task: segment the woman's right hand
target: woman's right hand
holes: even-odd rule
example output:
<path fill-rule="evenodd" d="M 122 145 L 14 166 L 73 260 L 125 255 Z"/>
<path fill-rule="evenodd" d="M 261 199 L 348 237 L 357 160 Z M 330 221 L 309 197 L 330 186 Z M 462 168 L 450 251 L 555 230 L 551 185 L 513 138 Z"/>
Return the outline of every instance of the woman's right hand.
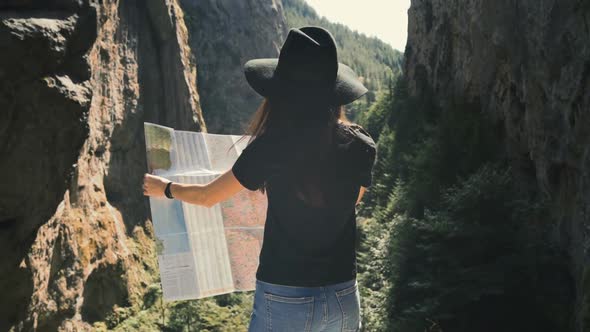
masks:
<path fill-rule="evenodd" d="M 150 174 L 145 172 L 143 180 L 143 192 L 145 196 L 162 197 L 166 196 L 165 195 L 164 191 L 166 186 L 170 181 L 162 177 Z"/>

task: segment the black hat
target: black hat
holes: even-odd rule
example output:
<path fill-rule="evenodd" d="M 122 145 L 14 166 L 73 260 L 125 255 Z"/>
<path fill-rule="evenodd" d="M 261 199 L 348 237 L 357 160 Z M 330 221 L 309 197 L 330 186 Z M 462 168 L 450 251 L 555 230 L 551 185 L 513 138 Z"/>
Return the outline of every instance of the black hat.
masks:
<path fill-rule="evenodd" d="M 251 87 L 259 94 L 265 97 L 279 97 L 296 100 L 310 100 L 327 103 L 331 105 L 344 105 L 356 100 L 368 91 L 351 68 L 338 62 L 336 44 L 334 39 L 330 32 L 320 27 L 304 27 L 291 29 L 281 49 L 279 58 L 266 58 L 250 60 L 243 65 L 246 78 Z"/>

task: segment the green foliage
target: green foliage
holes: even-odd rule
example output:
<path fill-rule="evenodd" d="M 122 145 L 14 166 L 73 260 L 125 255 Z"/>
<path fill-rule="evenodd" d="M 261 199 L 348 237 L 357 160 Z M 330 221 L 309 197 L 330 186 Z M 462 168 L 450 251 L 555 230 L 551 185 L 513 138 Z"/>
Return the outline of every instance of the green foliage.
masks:
<path fill-rule="evenodd" d="M 146 309 L 151 307 L 155 305 L 162 297 L 162 290 L 160 284 L 153 284 L 149 286 L 148 287 L 144 295 L 143 301 L 144 309 Z"/>
<path fill-rule="evenodd" d="M 356 122 L 362 125 L 371 135 L 378 142 L 381 132 L 387 124 L 387 122 L 393 101 L 393 95 L 390 89 L 388 89 L 379 93 L 376 100 L 367 111 L 360 113 L 356 119 Z"/>
<path fill-rule="evenodd" d="M 386 304 L 391 288 L 391 283 L 389 278 L 391 271 L 388 261 L 389 253 L 389 245 L 394 222 L 392 219 L 403 195 L 403 185 L 397 185 L 391 193 L 388 204 L 375 211 L 372 218 L 358 218 L 359 230 L 359 245 L 357 258 L 358 272 L 358 280 L 360 287 L 363 330 L 375 332 L 388 331 L 387 317 L 388 313 Z"/>
<path fill-rule="evenodd" d="M 175 331 L 208 331 L 212 332 L 217 331 L 246 331 L 250 317 L 249 312 L 243 310 L 244 308 L 239 305 L 225 306 L 220 306 L 213 300 L 208 299 L 200 301 L 181 301 L 174 304 L 171 311 L 168 327 Z"/>
<path fill-rule="evenodd" d="M 162 291 L 160 283 L 149 285 L 144 294 L 142 308 L 129 307 L 117 308 L 108 316 L 104 322 L 96 322 L 93 328 L 97 331 L 158 331 L 177 332 L 194 331 L 223 332 L 246 331 L 249 323 L 253 302 L 253 292 L 225 294 L 204 299 L 185 301 L 164 302 L 162 298 Z"/>
<path fill-rule="evenodd" d="M 358 274 L 357 278 L 360 286 L 362 322 L 365 331 L 385 331 L 382 327 L 386 324 L 385 319 L 387 316 L 387 308 L 383 305 L 389 292 L 390 284 L 389 280 L 385 277 L 387 274 L 387 246 L 389 242 L 389 233 L 382 230 L 391 228 L 390 223 L 380 224 L 374 219 L 366 219 L 359 222 L 360 246 L 357 258 Z"/>
<path fill-rule="evenodd" d="M 392 331 L 422 331 L 434 322 L 445 330 L 454 331 L 468 330 L 468 326 L 478 326 L 478 331 L 521 331 L 534 326 L 533 331 L 543 331 L 556 324 L 550 319 L 540 317 L 534 297 L 533 279 L 537 276 L 527 273 L 540 264 L 548 264 L 560 258 L 540 240 L 524 242 L 528 228 L 526 220 L 541 218 L 543 209 L 516 187 L 513 174 L 502 166 L 486 164 L 466 179 L 446 190 L 441 196 L 440 209 L 427 210 L 423 218 L 412 218 L 406 215 L 399 217 L 391 237 L 389 263 L 392 273 L 389 281 L 395 285 L 388 296 Z M 496 315 L 502 316 L 505 320 L 497 321 Z M 544 251 L 544 256 L 538 256 Z"/>
<path fill-rule="evenodd" d="M 427 88 L 421 90 L 419 97 L 410 97 L 404 79 L 399 79 L 391 89 L 380 97 L 360 121 L 377 139 L 378 152 L 373 184 L 367 193 L 360 215 L 368 218 L 361 229 L 359 267 L 364 305 L 363 321 L 369 331 L 550 331 L 565 330 L 571 320 L 569 310 L 573 296 L 566 265 L 566 255 L 552 245 L 545 203 L 537 196 L 528 179 L 511 169 L 504 148 L 502 128 L 481 111 L 477 100 L 470 101 L 460 96 L 435 104 Z"/>

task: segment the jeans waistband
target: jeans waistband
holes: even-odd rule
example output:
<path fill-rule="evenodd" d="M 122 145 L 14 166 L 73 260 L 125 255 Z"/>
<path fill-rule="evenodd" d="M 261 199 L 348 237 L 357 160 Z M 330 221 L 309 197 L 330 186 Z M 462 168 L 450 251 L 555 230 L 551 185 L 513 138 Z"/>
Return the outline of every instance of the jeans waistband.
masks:
<path fill-rule="evenodd" d="M 294 286 L 278 284 L 271 283 L 263 281 L 256 279 L 256 283 L 258 283 L 264 286 L 278 288 L 302 289 L 328 289 L 333 288 L 337 289 L 349 287 L 355 285 L 357 282 L 357 278 L 346 281 L 322 286 Z"/>

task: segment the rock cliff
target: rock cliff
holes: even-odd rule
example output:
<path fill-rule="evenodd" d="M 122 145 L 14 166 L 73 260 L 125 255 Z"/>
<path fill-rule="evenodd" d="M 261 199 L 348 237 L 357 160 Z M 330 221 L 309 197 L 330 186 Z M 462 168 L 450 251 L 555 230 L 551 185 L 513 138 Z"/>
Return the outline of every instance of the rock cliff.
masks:
<path fill-rule="evenodd" d="M 0 312 L 0 331 L 22 331 L 89 330 L 93 321 L 102 320 L 116 306 L 132 306 L 137 304 L 156 266 L 147 201 L 141 190 L 142 175 L 146 171 L 143 132 L 143 120 L 187 130 L 206 130 L 196 89 L 196 66 L 188 44 L 188 35 L 180 8 L 175 0 L 65 0 L 37 1 L 7 0 L 0 4 L 0 167 L 0 249 L 3 257 L 0 261 Z"/>
<path fill-rule="evenodd" d="M 575 298 L 571 299 L 572 330 L 581 332 L 590 329 L 590 240 L 590 2 L 577 0 L 551 1 L 495 1 L 471 0 L 467 1 L 413 0 L 409 13 L 409 32 L 405 63 L 405 73 L 412 95 L 432 96 L 443 111 L 453 98 L 460 98 L 479 105 L 482 112 L 488 112 L 503 124 L 506 148 L 510 154 L 513 166 L 527 179 L 531 187 L 543 194 L 551 203 L 552 209 L 545 226 L 551 229 L 555 243 L 570 254 L 569 271 L 572 285 L 556 285 L 556 287 L 574 287 Z"/>
<path fill-rule="evenodd" d="M 199 91 L 205 120 L 211 133 L 242 134 L 250 117 L 256 110 L 262 100 L 247 84 L 244 78 L 242 66 L 248 60 L 254 58 L 277 57 L 287 31 L 281 0 L 181 0 L 190 37 L 190 44 L 197 60 Z"/>

